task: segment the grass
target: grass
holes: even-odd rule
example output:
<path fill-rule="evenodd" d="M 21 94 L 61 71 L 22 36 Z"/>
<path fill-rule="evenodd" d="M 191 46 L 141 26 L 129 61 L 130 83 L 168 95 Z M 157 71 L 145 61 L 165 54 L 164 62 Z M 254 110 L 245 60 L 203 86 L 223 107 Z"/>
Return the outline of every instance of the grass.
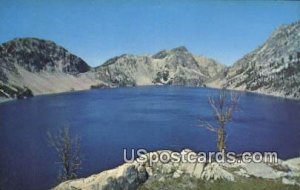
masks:
<path fill-rule="evenodd" d="M 185 176 L 177 179 L 171 178 L 166 179 L 162 183 L 157 180 L 148 181 L 140 187 L 139 186 L 139 190 L 168 190 L 170 189 L 175 190 L 179 190 L 183 189 L 188 190 L 299 190 L 300 188 L 298 186 L 286 185 L 282 184 L 281 181 L 275 180 L 269 180 L 258 178 L 252 178 L 254 177 L 246 178 L 241 178 L 234 182 L 226 181 L 222 180 L 211 182 L 213 181 L 207 181 L 199 180 L 192 178 L 187 177 L 189 176 Z"/>

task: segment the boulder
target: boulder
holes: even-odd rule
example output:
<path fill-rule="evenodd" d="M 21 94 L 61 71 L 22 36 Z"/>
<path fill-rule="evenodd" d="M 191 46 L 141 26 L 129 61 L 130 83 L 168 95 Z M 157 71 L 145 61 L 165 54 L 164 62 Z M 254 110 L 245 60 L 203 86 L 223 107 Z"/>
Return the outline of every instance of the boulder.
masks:
<path fill-rule="evenodd" d="M 62 183 L 53 189 L 56 190 L 67 190 L 74 189 L 95 190 L 93 189 L 102 190 L 123 190 L 127 189 L 128 190 L 132 190 L 137 189 L 138 186 L 143 183 L 148 179 L 148 174 L 145 168 L 141 166 L 136 163 L 127 163 L 114 169 L 102 172 L 100 174 L 89 176 L 91 177 L 80 179 L 67 181 Z"/>
<path fill-rule="evenodd" d="M 234 177 L 233 174 L 230 173 L 224 169 L 217 163 L 209 163 L 204 169 L 203 174 L 202 172 L 201 178 L 204 180 L 217 180 L 221 179 L 223 180 L 234 181 Z"/>

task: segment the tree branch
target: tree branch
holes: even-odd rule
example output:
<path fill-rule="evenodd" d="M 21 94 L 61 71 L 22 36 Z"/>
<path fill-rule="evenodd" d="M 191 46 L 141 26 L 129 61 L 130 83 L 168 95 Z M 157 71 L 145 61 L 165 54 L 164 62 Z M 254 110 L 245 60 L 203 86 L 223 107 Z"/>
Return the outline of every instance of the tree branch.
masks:
<path fill-rule="evenodd" d="M 213 132 L 217 132 L 217 130 L 213 125 L 206 121 L 200 119 L 201 124 L 198 126 L 201 127 L 205 128 Z"/>

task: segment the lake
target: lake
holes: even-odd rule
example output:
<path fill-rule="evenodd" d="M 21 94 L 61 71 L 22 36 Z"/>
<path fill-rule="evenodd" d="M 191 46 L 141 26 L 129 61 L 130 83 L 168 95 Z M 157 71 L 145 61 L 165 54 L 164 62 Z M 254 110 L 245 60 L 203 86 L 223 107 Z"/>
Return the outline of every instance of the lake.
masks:
<path fill-rule="evenodd" d="M 68 125 L 73 134 L 78 134 L 81 138 L 83 154 L 84 158 L 80 177 L 84 177 L 101 171 L 115 167 L 123 163 L 123 148 L 144 148 L 148 150 L 168 149 L 181 151 L 184 147 L 197 151 L 211 151 L 216 150 L 216 139 L 215 134 L 199 126 L 199 118 L 213 121 L 212 113 L 207 100 L 208 96 L 218 91 L 206 88 L 194 88 L 170 86 L 154 87 L 144 87 L 103 89 L 33 97 L 35 98 L 0 104 L 0 189 L 26 190 L 43 189 L 48 189 L 56 184 L 56 178 L 58 170 L 58 161 L 55 151 L 49 147 L 46 141 L 47 137 L 47 131 L 54 132 Z M 228 125 L 228 149 L 236 152 L 249 151 L 277 151 L 282 159 L 292 158 L 300 155 L 300 101 L 289 100 L 250 93 L 242 93 L 238 110 L 235 114 L 234 121 Z"/>

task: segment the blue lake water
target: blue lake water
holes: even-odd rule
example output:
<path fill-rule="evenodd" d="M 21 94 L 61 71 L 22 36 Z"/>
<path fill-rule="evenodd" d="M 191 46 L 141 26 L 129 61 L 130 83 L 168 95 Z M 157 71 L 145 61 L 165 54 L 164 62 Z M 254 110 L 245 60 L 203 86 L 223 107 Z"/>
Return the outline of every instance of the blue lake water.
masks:
<path fill-rule="evenodd" d="M 23 189 L 48 189 L 55 185 L 58 168 L 56 153 L 46 144 L 47 131 L 55 131 L 68 125 L 72 133 L 79 134 L 82 140 L 82 150 L 84 158 L 80 176 L 82 177 L 111 168 L 123 163 L 123 148 L 144 148 L 148 150 L 169 149 L 178 151 L 184 148 L 189 148 L 195 151 L 211 151 L 216 149 L 215 134 L 203 128 L 198 127 L 200 118 L 213 121 L 212 113 L 207 100 L 208 95 L 216 93 L 216 90 L 203 88 L 169 87 L 147 87 L 104 89 L 35 97 L 30 99 L 0 104 L 0 189 Z M 228 125 L 228 149 L 239 152 L 246 151 L 278 151 L 280 158 L 285 159 L 300 156 L 300 101 L 288 100 L 249 93 L 242 93 L 239 108 L 235 115 L 233 123 Z"/>

